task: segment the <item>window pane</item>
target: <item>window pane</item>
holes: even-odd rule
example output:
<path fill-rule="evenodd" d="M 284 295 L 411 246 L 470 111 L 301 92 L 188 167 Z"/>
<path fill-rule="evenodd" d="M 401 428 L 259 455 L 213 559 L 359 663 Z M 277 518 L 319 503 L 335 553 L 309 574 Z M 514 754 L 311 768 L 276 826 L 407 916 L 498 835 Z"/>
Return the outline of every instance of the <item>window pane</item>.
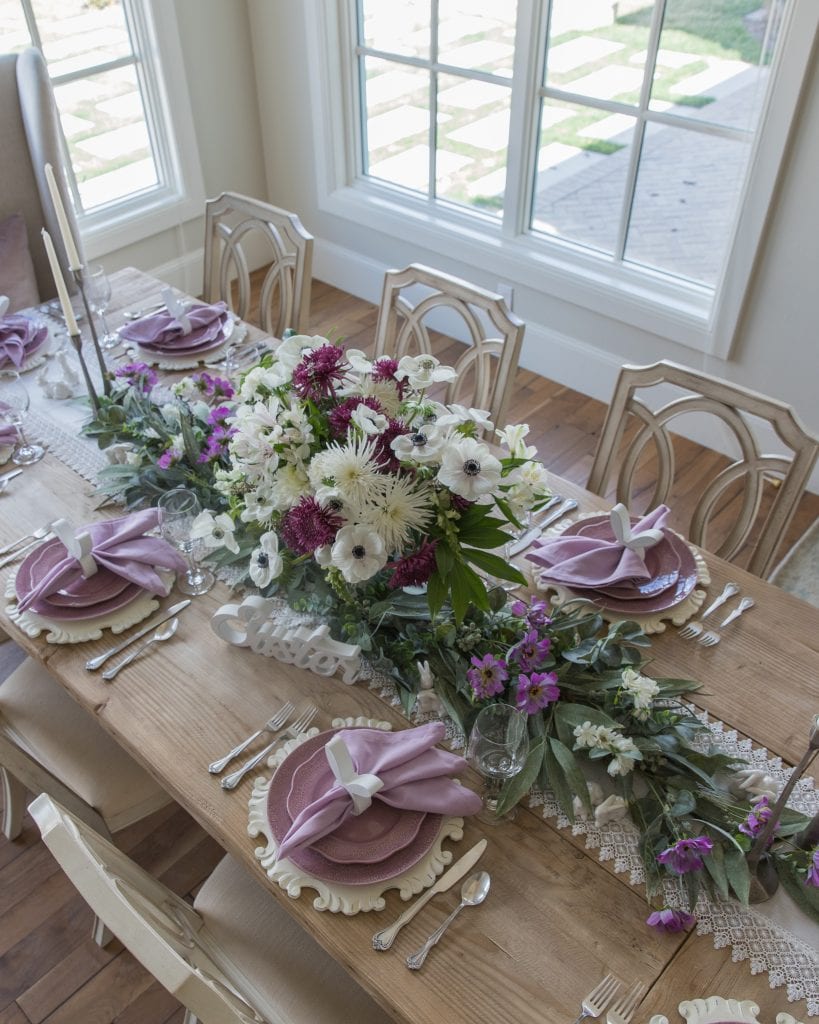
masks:
<path fill-rule="evenodd" d="M 31 39 L 24 16 L 20 0 L 0 0 L 0 36 L 3 52 L 18 52 L 31 45 Z"/>
<path fill-rule="evenodd" d="M 83 208 L 87 210 L 157 185 L 158 174 L 151 152 L 143 104 L 134 66 L 127 66 L 55 87 L 55 95 L 69 148 Z"/>
<path fill-rule="evenodd" d="M 751 144 L 678 128 L 647 124 L 625 254 L 627 260 L 714 286 L 722 266 Z"/>
<path fill-rule="evenodd" d="M 426 59 L 430 59 L 430 39 L 431 5 L 429 0 L 362 0 L 363 24 L 362 41 L 366 47 L 396 54 L 413 56 Z"/>
<path fill-rule="evenodd" d="M 516 12 L 516 3 L 508 2 L 500 4 L 495 0 L 439 0 L 438 59 L 440 63 L 471 70 L 478 69 L 511 78 L 513 68 Z"/>
<path fill-rule="evenodd" d="M 777 3 L 763 6 L 751 1 L 737 4 L 736 0 L 692 4 L 690 0 L 669 0 L 666 8 L 652 90 L 651 109 L 697 118 L 711 123 L 749 130 L 755 130 L 768 82 L 768 67 L 775 38 Z"/>
<path fill-rule="evenodd" d="M 541 109 L 540 144 L 537 161 L 532 223 L 533 230 L 550 234 L 612 254 L 616 245 L 628 166 L 636 119 L 622 114 L 612 114 L 574 104 L 545 101 Z"/>
<path fill-rule="evenodd" d="M 436 192 L 439 197 L 499 214 L 502 210 L 505 185 L 511 97 L 510 88 L 453 76 L 439 75 L 438 80 L 438 102 Z"/>
<path fill-rule="evenodd" d="M 640 11 L 648 20 L 645 24 L 629 15 L 614 18 L 615 4 L 598 0 L 579 3 L 575 0 L 552 0 L 545 79 L 548 86 L 604 100 L 637 103 L 644 73 L 649 21 L 653 7 L 652 3 L 640 4 Z"/>
<path fill-rule="evenodd" d="M 429 184 L 429 71 L 396 64 L 370 57 L 364 57 L 366 122 L 365 171 L 374 177 L 427 194 Z"/>
<path fill-rule="evenodd" d="M 43 46 L 43 50 L 52 78 L 78 70 L 133 54 L 122 7 L 121 0 L 98 0 L 94 4 L 82 0 L 60 0 L 59 5 L 47 0 L 33 0 L 32 4 Z"/>

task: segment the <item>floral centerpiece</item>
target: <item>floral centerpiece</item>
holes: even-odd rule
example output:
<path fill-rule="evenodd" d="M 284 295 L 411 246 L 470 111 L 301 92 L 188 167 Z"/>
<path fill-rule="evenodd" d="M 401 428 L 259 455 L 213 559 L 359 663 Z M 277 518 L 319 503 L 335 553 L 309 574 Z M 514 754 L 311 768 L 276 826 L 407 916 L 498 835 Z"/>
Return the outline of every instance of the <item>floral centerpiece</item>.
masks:
<path fill-rule="evenodd" d="M 607 623 L 584 603 L 548 609 L 542 601 L 510 600 L 501 583 L 525 584 L 524 578 L 501 552 L 511 533 L 548 499 L 548 478 L 523 425 L 495 428 L 486 412 L 436 400 L 435 391 L 453 382 L 456 373 L 431 356 L 371 359 L 318 337 L 292 336 L 243 376 L 235 393 L 229 383 L 200 373 L 175 385 L 171 395 L 158 394 L 147 366 L 129 366 L 87 430 L 121 459 L 103 472 L 103 486 L 135 504 L 181 483 L 197 490 L 206 508 L 195 528 L 215 563 L 236 565 L 264 595 L 280 594 L 296 609 L 321 615 L 337 638 L 359 644 L 374 667 L 393 677 L 406 712 L 412 711 L 428 669 L 440 704 L 465 733 L 484 704 L 503 699 L 527 712 L 531 743 L 527 764 L 501 795 L 501 812 L 533 787 L 550 787 L 566 815 L 629 816 L 638 829 L 650 901 L 661 899 L 665 879 L 679 879 L 690 910 L 662 906 L 650 915 L 648 923 L 671 931 L 687 927 L 700 889 L 748 898 L 752 878 L 745 857 L 769 813 L 770 781 L 750 785 L 735 757 L 710 749 L 704 726 L 680 697 L 698 686 L 689 680 L 650 678 L 644 656 L 650 642 L 634 622 Z M 781 816 L 767 859 L 818 918 L 819 852 L 794 837 L 807 835 L 805 817 L 789 811 Z"/>

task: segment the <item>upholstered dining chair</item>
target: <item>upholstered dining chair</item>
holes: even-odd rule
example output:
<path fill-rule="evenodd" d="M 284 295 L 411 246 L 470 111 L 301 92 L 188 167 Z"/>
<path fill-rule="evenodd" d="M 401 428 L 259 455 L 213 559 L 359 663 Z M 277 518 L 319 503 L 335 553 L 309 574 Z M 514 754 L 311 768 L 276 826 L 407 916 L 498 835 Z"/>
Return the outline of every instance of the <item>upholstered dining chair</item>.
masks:
<path fill-rule="evenodd" d="M 52 165 L 75 240 L 80 243 L 70 195 L 61 170 L 64 164 L 62 132 L 45 60 L 37 49 L 29 48 L 18 54 L 0 54 L 0 210 L 0 293 L 19 292 L 24 300 L 12 304 L 12 310 L 54 297 L 56 289 L 40 234 L 44 226 L 54 239 L 65 277 L 69 273 L 60 242 L 60 232 L 44 173 L 46 162 Z"/>
<path fill-rule="evenodd" d="M 29 808 L 41 832 L 43 840 L 86 902 L 151 974 L 186 1007 L 185 1024 L 251 1024 L 334 1024 L 341 1019 L 359 1024 L 384 1024 L 391 1019 L 300 927 L 283 908 L 231 856 L 224 857 L 201 888 L 192 907 L 46 795 L 39 796 Z"/>
<path fill-rule="evenodd" d="M 225 301 L 242 320 L 249 317 L 251 292 L 250 263 L 267 265 L 261 287 L 259 305 L 259 323 L 263 330 L 280 338 L 288 327 L 299 333 L 306 333 L 309 314 L 312 267 L 313 236 L 306 231 L 296 215 L 266 203 L 231 192 L 226 192 L 206 203 L 206 215 L 203 294 L 206 302 Z"/>
<path fill-rule="evenodd" d="M 648 509 L 668 500 L 675 477 L 674 445 L 668 424 L 684 414 L 695 413 L 716 417 L 732 433 L 740 452 L 710 480 L 697 478 L 695 486 L 698 496 L 688 532 L 690 540 L 730 561 L 747 545 L 747 570 L 765 579 L 776 563 L 777 551 L 818 457 L 819 441 L 803 428 L 788 405 L 732 383 L 664 360 L 649 366 L 624 366 L 619 373 L 586 486 L 599 495 L 606 494 L 616 471 L 616 499 L 630 507 L 637 490 L 636 475 L 646 448 L 657 460 L 656 482 Z M 708 525 L 720 509 L 720 500 L 732 488 L 740 491 L 739 509 L 723 542 L 714 548 L 708 544 Z M 758 422 L 766 421 L 770 428 L 765 446 L 776 436 L 778 452 L 766 454 L 759 449 Z M 759 516 L 766 484 L 775 492 L 765 513 Z"/>
<path fill-rule="evenodd" d="M 375 356 L 390 354 L 399 359 L 406 355 L 432 354 L 428 317 L 444 310 L 455 311 L 457 324 L 465 323 L 472 341 L 454 364 L 459 376 L 447 389 L 445 400 L 488 410 L 496 426 L 504 426 L 512 391 L 525 329 L 524 323 L 510 311 L 502 297 L 463 280 L 420 264 L 412 264 L 402 270 L 389 270 L 385 275 L 376 329 Z"/>

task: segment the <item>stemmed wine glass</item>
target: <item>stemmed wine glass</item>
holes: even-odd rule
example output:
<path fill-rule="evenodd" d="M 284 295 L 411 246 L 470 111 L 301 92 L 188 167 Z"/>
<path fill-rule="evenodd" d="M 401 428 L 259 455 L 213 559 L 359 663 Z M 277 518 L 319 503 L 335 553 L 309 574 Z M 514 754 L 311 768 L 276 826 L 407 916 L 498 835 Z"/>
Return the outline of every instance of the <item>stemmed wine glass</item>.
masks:
<path fill-rule="evenodd" d="M 529 749 L 529 741 L 527 725 L 528 714 L 506 703 L 496 703 L 484 707 L 479 713 L 472 728 L 467 749 L 467 760 L 484 777 L 484 810 L 477 816 L 486 823 L 496 823 L 501 820 L 513 820 L 514 809 L 499 817 L 497 811 L 499 794 L 503 782 L 520 772 L 525 765 Z"/>
<path fill-rule="evenodd" d="M 177 587 L 183 593 L 191 595 L 200 595 L 206 593 L 214 583 L 214 573 L 197 565 L 196 557 L 202 542 L 191 537 L 191 530 L 193 522 L 202 510 L 198 497 L 193 491 L 187 488 L 179 487 L 162 494 L 158 501 L 161 531 L 165 539 L 180 550 L 188 561 L 189 568 L 185 576 L 177 581 Z"/>
<path fill-rule="evenodd" d="M 103 330 L 103 335 L 99 340 L 101 347 L 105 349 L 115 348 L 119 343 L 118 335 L 109 331 L 104 315 L 110 302 L 112 293 L 111 284 L 101 264 L 89 264 L 83 270 L 83 284 L 90 309 L 99 315 L 100 320 Z"/>
<path fill-rule="evenodd" d="M 28 465 L 36 462 L 43 458 L 45 451 L 41 445 L 30 443 L 25 437 L 22 425 L 24 418 L 28 411 L 30 399 L 25 385 L 20 379 L 19 373 L 14 370 L 2 370 L 0 374 L 0 418 L 13 425 L 16 429 L 19 441 L 12 454 L 12 461 L 19 465 Z"/>

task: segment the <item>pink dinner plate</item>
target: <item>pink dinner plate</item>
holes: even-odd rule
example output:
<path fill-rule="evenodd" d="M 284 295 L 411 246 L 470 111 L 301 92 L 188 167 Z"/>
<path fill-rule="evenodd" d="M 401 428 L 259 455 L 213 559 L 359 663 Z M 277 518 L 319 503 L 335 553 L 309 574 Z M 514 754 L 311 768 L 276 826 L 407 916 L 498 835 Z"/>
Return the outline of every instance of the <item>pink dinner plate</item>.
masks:
<path fill-rule="evenodd" d="M 391 879 L 412 867 L 429 851 L 440 831 L 442 815 L 425 814 L 415 837 L 393 853 L 374 863 L 340 863 L 330 860 L 313 847 L 306 847 L 291 854 L 288 859 L 298 867 L 317 878 L 345 885 L 366 885 Z M 317 735 L 296 748 L 284 761 L 273 776 L 268 793 L 267 812 L 272 835 L 277 844 L 281 843 L 293 821 L 287 806 L 295 772 L 318 751 L 337 730 L 332 730 Z M 297 813 L 301 808 L 294 801 L 293 810 Z"/>
<path fill-rule="evenodd" d="M 419 811 L 403 811 L 375 798 L 367 810 L 360 815 L 351 817 L 333 833 L 312 844 L 312 848 L 320 853 L 328 860 L 338 863 L 352 863 L 373 864 L 385 859 L 406 846 L 416 837 L 426 814 Z M 287 803 L 288 812 L 293 820 L 300 811 L 333 786 L 334 778 L 324 751 L 327 736 L 323 738 L 319 748 L 294 771 Z"/>
<path fill-rule="evenodd" d="M 123 608 L 143 592 L 143 588 L 120 577 L 109 570 L 102 568 L 90 578 L 35 602 L 30 610 L 45 617 L 57 620 L 77 620 L 100 617 Z M 19 599 L 21 595 L 29 591 L 66 556 L 66 548 L 58 538 L 52 538 L 38 547 L 26 557 L 19 567 L 15 583 L 15 589 Z"/>

